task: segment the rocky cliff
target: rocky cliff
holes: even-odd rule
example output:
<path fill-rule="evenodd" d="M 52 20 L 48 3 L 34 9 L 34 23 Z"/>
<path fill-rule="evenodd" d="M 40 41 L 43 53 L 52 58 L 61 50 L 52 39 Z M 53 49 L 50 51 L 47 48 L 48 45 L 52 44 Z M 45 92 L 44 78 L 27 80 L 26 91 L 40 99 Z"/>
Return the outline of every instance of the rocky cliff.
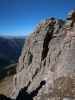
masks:
<path fill-rule="evenodd" d="M 40 89 L 38 93 L 34 98 L 34 100 L 66 100 L 66 99 L 63 98 L 70 98 L 68 100 L 75 100 L 75 11 L 71 11 L 68 15 L 68 17 L 64 21 L 60 19 L 51 18 L 47 19 L 38 25 L 36 31 L 32 33 L 28 39 L 27 39 L 21 55 L 19 59 L 19 62 L 17 68 L 17 73 L 14 78 L 14 82 L 12 94 L 10 95 L 14 96 L 18 94 L 19 90 L 27 85 L 30 80 L 31 83 L 28 88 L 28 93 L 30 93 L 38 87 L 40 82 L 44 80 L 46 81 L 46 84 Z"/>

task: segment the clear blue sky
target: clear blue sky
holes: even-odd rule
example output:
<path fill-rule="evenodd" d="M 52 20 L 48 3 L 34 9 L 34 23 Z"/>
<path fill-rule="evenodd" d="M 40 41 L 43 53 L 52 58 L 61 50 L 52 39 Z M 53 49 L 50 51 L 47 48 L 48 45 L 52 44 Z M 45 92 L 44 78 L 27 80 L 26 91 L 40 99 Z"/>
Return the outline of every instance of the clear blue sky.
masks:
<path fill-rule="evenodd" d="M 18 36 L 23 35 L 28 35 L 28 33 L 32 32 L 32 31 L 35 27 L 36 24 L 41 20 L 48 17 L 52 16 L 60 18 L 65 18 L 68 11 L 74 8 L 75 8 L 75 0 L 0 0 L 0 35 L 14 35 Z"/>

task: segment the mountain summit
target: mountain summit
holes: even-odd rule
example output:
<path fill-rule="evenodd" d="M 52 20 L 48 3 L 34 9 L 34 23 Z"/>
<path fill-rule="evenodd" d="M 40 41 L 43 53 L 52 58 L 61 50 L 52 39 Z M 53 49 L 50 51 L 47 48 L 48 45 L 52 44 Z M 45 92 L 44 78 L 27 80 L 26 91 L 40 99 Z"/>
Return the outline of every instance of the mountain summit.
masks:
<path fill-rule="evenodd" d="M 45 80 L 45 85 L 39 90 L 37 95 L 32 99 L 35 100 L 74 100 L 75 98 L 75 11 L 71 11 L 71 12 L 68 16 L 64 21 L 60 19 L 51 18 L 47 19 L 38 25 L 36 31 L 32 33 L 26 41 L 25 44 L 24 48 L 23 48 L 21 56 L 20 56 L 18 65 L 16 70 L 17 72 L 17 73 L 14 77 L 13 83 L 13 87 L 11 87 L 11 95 L 12 97 L 18 95 L 19 91 L 26 86 L 30 81 L 30 85 L 28 87 L 27 92 L 30 93 L 36 89 L 39 85 L 39 83 Z"/>
<path fill-rule="evenodd" d="M 38 26 L 35 32 L 33 32 L 26 42 L 26 47 L 24 47 L 21 55 L 19 59 L 19 63 L 17 67 L 16 82 L 14 83 L 16 83 L 15 87 L 17 87 L 16 92 L 17 93 L 22 88 L 30 81 L 32 82 L 28 88 L 28 92 L 30 92 L 34 90 L 39 84 L 42 80 L 44 80 L 46 81 L 46 85 L 43 86 L 37 95 L 34 99 L 35 100 L 55 100 L 53 99 L 58 100 L 59 98 L 62 100 L 66 97 L 69 98 L 75 98 L 75 11 L 71 11 L 65 21 L 64 21 L 60 19 L 51 18 L 47 19 L 38 25 Z M 13 90 L 12 93 L 14 93 Z"/>

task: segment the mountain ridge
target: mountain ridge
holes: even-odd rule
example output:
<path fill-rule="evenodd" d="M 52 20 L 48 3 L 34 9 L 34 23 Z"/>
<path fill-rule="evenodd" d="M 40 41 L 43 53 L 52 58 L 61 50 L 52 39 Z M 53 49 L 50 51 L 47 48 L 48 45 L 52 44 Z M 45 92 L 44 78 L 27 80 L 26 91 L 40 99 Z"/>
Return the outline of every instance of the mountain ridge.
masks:
<path fill-rule="evenodd" d="M 16 37 L 15 38 L 13 37 L 10 38 L 6 37 L 0 37 L 0 73 L 2 68 L 2 71 L 5 67 L 11 64 L 17 63 L 18 61 L 18 57 L 20 56 L 21 52 L 21 50 L 25 41 L 25 37 L 20 37 L 22 38 L 18 37 L 20 38 Z"/>
<path fill-rule="evenodd" d="M 44 80 L 46 81 L 46 85 L 43 87 L 41 89 L 37 95 L 32 99 L 37 100 L 64 100 L 66 97 L 70 99 L 75 99 L 75 76 L 74 72 L 75 68 L 75 59 L 74 61 L 75 55 L 75 17 L 75 11 L 71 11 L 65 21 L 53 18 L 53 17 L 46 20 L 39 24 L 35 32 L 34 31 L 26 41 L 26 47 L 23 48 L 22 53 L 19 59 L 19 62 L 17 68 L 17 73 L 15 78 L 16 80 L 16 84 L 14 87 L 14 92 L 13 90 L 12 92 L 12 96 L 13 94 L 17 95 L 21 88 L 25 87 L 28 83 L 30 80 L 31 82 L 31 83 L 27 90 L 28 92 L 29 93 L 37 88 L 40 82 Z M 16 88 L 17 86 L 17 89 L 15 89 Z"/>
<path fill-rule="evenodd" d="M 13 78 L 12 82 L 12 86 L 10 86 L 10 90 L 11 94 L 6 93 L 8 94 L 6 95 L 15 98 L 18 96 L 20 96 L 19 100 L 20 99 L 24 98 L 22 99 L 24 100 L 32 93 L 37 94 L 30 99 L 35 100 L 66 100 L 64 99 L 71 100 L 75 100 L 75 12 L 73 9 L 68 15 L 68 16 L 65 20 L 65 21 L 53 18 L 54 17 L 45 20 L 37 26 L 37 29 L 30 35 L 26 41 L 22 50 L 21 57 L 20 55 L 19 60 L 16 69 L 16 73 Z M 44 86 L 42 86 L 40 90 L 36 93 L 36 91 L 39 86 L 39 85 L 41 82 L 45 82 Z M 28 88 L 25 88 L 26 87 Z"/>

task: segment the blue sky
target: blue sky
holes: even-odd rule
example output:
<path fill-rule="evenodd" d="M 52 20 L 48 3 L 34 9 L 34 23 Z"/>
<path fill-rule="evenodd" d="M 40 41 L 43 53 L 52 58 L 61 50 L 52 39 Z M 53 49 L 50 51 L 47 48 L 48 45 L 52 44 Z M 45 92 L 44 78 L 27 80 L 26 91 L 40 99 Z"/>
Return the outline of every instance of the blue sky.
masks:
<path fill-rule="evenodd" d="M 9 35 L 14 36 L 29 35 L 31 31 L 32 32 L 35 28 L 36 24 L 40 22 L 39 21 L 51 16 L 59 18 L 64 18 L 62 19 L 66 18 L 67 14 L 68 11 L 75 8 L 75 0 L 0 0 L 0 35 Z"/>

